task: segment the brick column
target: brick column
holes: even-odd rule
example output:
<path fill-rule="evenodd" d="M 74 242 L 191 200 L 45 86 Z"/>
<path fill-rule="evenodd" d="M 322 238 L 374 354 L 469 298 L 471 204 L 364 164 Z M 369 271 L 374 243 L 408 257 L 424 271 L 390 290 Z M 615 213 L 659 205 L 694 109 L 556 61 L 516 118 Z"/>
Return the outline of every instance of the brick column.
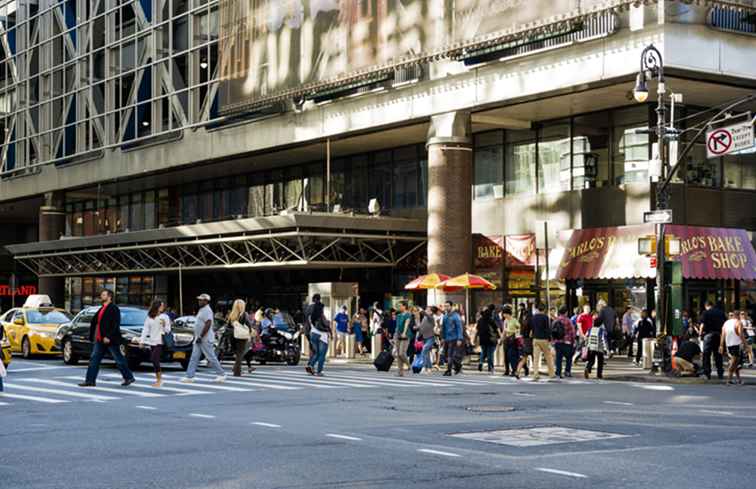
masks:
<path fill-rule="evenodd" d="M 428 159 L 428 273 L 442 273 L 453 276 L 471 271 L 472 263 L 471 227 L 472 173 L 473 158 L 469 112 L 453 112 L 432 117 L 427 143 Z M 445 294 L 438 292 L 437 303 L 447 300 L 464 303 L 465 293 Z"/>
<path fill-rule="evenodd" d="M 63 196 L 59 193 L 50 193 L 45 195 L 45 205 L 41 206 L 39 212 L 39 224 L 38 231 L 39 241 L 49 241 L 58 240 L 65 232 L 65 212 L 63 208 Z M 38 283 L 39 294 L 48 294 L 56 307 L 63 307 L 64 297 L 64 278 L 52 277 L 40 277 Z"/>

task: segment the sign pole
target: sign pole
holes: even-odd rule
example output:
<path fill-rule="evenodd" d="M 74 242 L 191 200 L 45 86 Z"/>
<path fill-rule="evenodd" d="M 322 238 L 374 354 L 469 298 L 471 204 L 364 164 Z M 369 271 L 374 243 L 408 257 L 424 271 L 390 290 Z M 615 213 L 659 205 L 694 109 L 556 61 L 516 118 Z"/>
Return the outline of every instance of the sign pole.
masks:
<path fill-rule="evenodd" d="M 546 284 L 546 294 L 547 316 L 551 310 L 550 291 L 550 280 L 549 257 L 549 252 L 548 229 L 548 221 L 544 220 L 544 233 L 545 255 Z"/>

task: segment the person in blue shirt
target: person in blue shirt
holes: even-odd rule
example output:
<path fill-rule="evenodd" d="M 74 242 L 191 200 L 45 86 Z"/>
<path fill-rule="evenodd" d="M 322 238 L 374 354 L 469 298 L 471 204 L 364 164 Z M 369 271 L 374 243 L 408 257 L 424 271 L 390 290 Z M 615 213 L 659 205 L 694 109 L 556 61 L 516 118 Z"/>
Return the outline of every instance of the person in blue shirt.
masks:
<path fill-rule="evenodd" d="M 266 336 L 270 335 L 270 329 L 273 325 L 273 321 L 272 321 L 274 313 L 272 309 L 269 308 L 264 311 L 263 318 L 261 322 L 261 335 Z"/>
<path fill-rule="evenodd" d="M 349 333 L 349 323 L 350 319 L 347 312 L 348 310 L 345 304 L 334 317 L 334 321 L 336 324 L 336 336 L 337 340 L 335 348 L 336 354 L 337 356 L 341 352 L 346 354 L 346 340 Z"/>
<path fill-rule="evenodd" d="M 462 366 L 461 359 L 464 353 L 464 337 L 462 321 L 458 312 L 453 309 L 453 304 L 448 300 L 444 305 L 444 315 L 442 321 L 442 336 L 446 349 L 447 365 L 447 369 L 443 376 L 451 376 L 453 367 L 455 375 L 460 373 Z"/>

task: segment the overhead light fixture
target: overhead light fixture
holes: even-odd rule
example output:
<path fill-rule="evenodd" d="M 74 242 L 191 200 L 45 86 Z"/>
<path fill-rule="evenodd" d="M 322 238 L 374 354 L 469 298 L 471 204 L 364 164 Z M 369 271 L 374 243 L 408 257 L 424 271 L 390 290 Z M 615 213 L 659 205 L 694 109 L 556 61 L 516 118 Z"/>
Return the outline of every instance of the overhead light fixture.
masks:
<path fill-rule="evenodd" d="M 644 103 L 648 98 L 649 93 L 645 73 L 641 72 L 637 75 L 635 88 L 633 90 L 633 96 L 635 100 L 639 103 Z"/>
<path fill-rule="evenodd" d="M 151 124 L 147 121 L 142 121 L 142 123 L 141 123 L 143 127 L 147 127 Z"/>
<path fill-rule="evenodd" d="M 208 64 L 206 60 L 201 60 L 199 65 L 201 69 L 207 69 L 209 65 Z"/>

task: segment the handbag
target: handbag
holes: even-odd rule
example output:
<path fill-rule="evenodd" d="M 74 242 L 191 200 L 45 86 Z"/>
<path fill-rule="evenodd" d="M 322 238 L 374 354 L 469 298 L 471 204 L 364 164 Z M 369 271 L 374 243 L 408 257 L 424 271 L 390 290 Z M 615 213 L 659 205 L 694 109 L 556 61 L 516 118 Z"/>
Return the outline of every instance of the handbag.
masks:
<path fill-rule="evenodd" d="M 6 371 L 4 363 L 0 359 L 0 378 L 5 378 L 7 375 L 7 371 Z"/>
<path fill-rule="evenodd" d="M 588 357 L 588 348 L 587 346 L 583 346 L 581 350 L 581 358 L 583 361 L 587 361 Z"/>
<path fill-rule="evenodd" d="M 232 321 L 233 330 L 233 334 L 235 339 L 243 340 L 247 340 L 251 339 L 251 335 L 250 330 L 247 326 L 243 325 L 238 321 Z"/>
<path fill-rule="evenodd" d="M 163 346 L 168 349 L 174 349 L 176 345 L 175 338 L 171 330 L 165 332 L 166 327 L 161 319 L 161 327 L 163 328 L 162 341 Z"/>
<path fill-rule="evenodd" d="M 419 340 L 416 340 L 414 343 L 414 347 L 416 352 L 419 353 L 421 352 L 424 345 L 424 342 Z"/>

